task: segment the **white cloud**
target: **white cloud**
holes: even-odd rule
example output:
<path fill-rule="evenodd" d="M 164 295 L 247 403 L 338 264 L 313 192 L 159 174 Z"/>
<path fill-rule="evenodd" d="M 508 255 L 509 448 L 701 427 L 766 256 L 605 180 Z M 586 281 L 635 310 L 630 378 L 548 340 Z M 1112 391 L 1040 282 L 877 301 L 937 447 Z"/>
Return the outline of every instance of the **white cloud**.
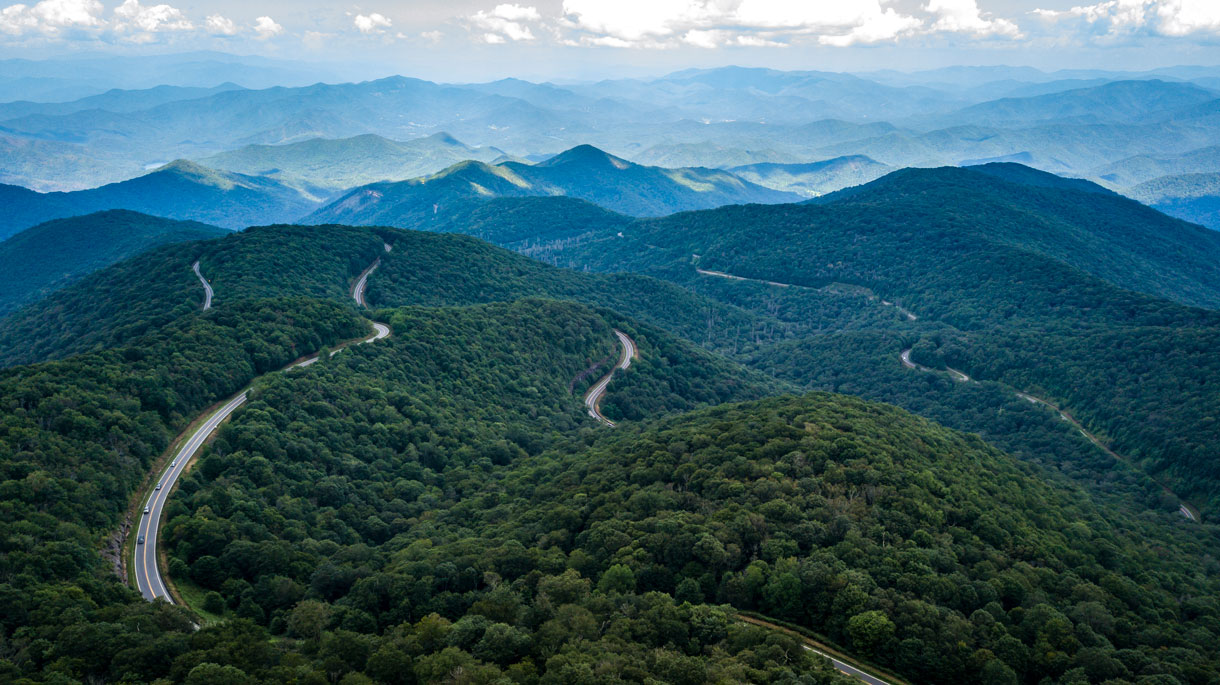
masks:
<path fill-rule="evenodd" d="M 236 34 L 238 29 L 235 23 L 230 19 L 221 15 L 211 15 L 206 18 L 205 25 L 206 30 L 213 35 L 232 36 Z"/>
<path fill-rule="evenodd" d="M 1041 18 L 1053 21 L 1074 20 L 1081 21 L 1090 31 L 1112 37 L 1127 34 L 1147 34 L 1176 37 L 1200 34 L 1220 34 L 1220 3 L 1215 0 L 1109 0 L 1089 5 L 1077 6 L 1067 10 L 1036 9 L 1033 13 Z"/>
<path fill-rule="evenodd" d="M 165 31 L 185 31 L 193 29 L 194 25 L 187 19 L 180 10 L 167 4 L 144 6 L 137 0 L 126 0 L 114 10 L 115 22 L 115 30 L 121 32 L 131 30 L 148 34 Z"/>
<path fill-rule="evenodd" d="M 0 31 L 11 34 L 41 33 L 51 37 L 66 29 L 95 29 L 104 26 L 105 22 L 101 15 L 103 8 L 102 4 L 96 0 L 43 0 L 34 5 L 16 4 L 0 9 Z"/>
<path fill-rule="evenodd" d="M 501 44 L 508 40 L 519 41 L 533 41 L 535 37 L 530 27 L 526 23 L 540 20 L 541 16 L 535 7 L 512 4 L 499 4 L 490 11 L 478 11 L 471 17 L 471 21 L 476 28 L 483 32 L 482 39 L 489 44 Z"/>
<path fill-rule="evenodd" d="M 261 16 L 256 19 L 253 28 L 259 39 L 265 40 L 275 36 L 283 32 L 283 27 L 268 16 Z"/>
<path fill-rule="evenodd" d="M 429 42 L 435 44 L 440 42 L 444 36 L 443 32 L 436 30 L 430 30 L 419 34 L 420 37 Z"/>
<path fill-rule="evenodd" d="M 938 17 L 931 29 L 938 31 L 957 32 L 970 34 L 980 37 L 992 35 L 1018 37 L 1020 32 L 1016 24 L 1006 19 L 994 19 L 984 18 L 975 0 L 930 0 L 924 9 Z"/>
<path fill-rule="evenodd" d="M 379 13 L 374 12 L 368 15 L 358 14 L 354 19 L 354 24 L 357 29 L 363 33 L 381 33 L 387 28 L 391 27 L 392 23 L 390 19 Z"/>
<path fill-rule="evenodd" d="M 585 44 L 606 44 L 609 37 L 614 44 L 654 47 L 663 47 L 675 41 L 705 47 L 713 45 L 782 46 L 785 39 L 811 37 L 826 45 L 846 45 L 887 41 L 915 32 L 924 24 L 920 19 L 883 6 L 889 0 L 848 0 L 795 2 L 790 0 L 586 0 L 564 0 L 562 24 L 582 34 Z"/>
<path fill-rule="evenodd" d="M 1180 36 L 1202 31 L 1216 33 L 1220 32 L 1220 3 L 1215 0 L 1163 0 L 1157 9 L 1161 32 L 1167 35 Z"/>

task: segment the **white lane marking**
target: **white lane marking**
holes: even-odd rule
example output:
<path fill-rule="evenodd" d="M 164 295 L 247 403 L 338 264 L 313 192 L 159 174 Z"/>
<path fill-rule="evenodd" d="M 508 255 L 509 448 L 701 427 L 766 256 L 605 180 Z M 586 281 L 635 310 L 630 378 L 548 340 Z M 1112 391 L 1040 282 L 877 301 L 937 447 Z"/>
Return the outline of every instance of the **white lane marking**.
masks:
<path fill-rule="evenodd" d="M 142 569 L 144 583 L 140 582 L 140 575 L 137 571 L 137 585 L 146 599 L 164 598 L 168 601 L 173 602 L 166 589 L 157 566 L 156 544 L 161 516 L 170 491 L 178 478 L 185 470 L 189 462 L 220 424 L 246 401 L 248 391 L 242 391 L 213 415 L 195 432 L 179 450 L 174 460 L 177 466 L 173 466 L 160 478 L 161 488 L 154 491 L 148 505 L 150 513 L 143 517 L 141 524 L 145 541 L 140 552 L 141 557 L 138 571 Z"/>
<path fill-rule="evenodd" d="M 598 381 L 588 392 L 585 397 L 585 403 L 589 416 L 613 428 L 616 424 L 603 416 L 598 410 L 598 405 L 608 385 L 612 379 L 616 370 L 629 368 L 632 360 L 638 356 L 638 352 L 631 338 L 615 328 L 614 332 L 622 347 L 622 356 L 616 366 L 605 376 Z"/>
<path fill-rule="evenodd" d="M 197 260 L 193 265 L 193 270 L 202 284 L 205 290 L 205 300 L 202 309 L 207 310 L 211 308 L 213 296 L 213 289 L 201 273 L 199 260 Z"/>
<path fill-rule="evenodd" d="M 377 269 L 380 264 L 380 257 L 361 274 L 361 275 L 353 290 L 352 295 L 357 304 L 361 306 L 367 307 L 364 297 L 368 277 L 373 271 Z"/>

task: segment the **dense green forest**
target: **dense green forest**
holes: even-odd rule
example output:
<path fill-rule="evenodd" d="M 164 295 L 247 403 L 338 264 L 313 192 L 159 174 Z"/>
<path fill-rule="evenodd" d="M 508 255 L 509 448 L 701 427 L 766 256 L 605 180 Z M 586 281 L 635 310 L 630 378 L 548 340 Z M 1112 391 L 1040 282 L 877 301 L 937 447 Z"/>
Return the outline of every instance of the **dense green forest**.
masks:
<path fill-rule="evenodd" d="M 125 347 L 0 372 L 0 546 L 0 618 L 5 646 L 0 656 L 0 679 L 12 682 L 42 673 L 52 682 L 71 682 L 96 675 L 112 680 L 141 680 L 145 661 L 159 659 L 163 648 L 186 644 L 190 631 L 189 615 L 175 608 L 149 605 L 120 584 L 111 564 L 97 552 L 102 539 L 111 537 L 136 490 L 173 437 L 203 409 L 259 376 L 319 347 L 362 334 L 368 326 L 346 308 L 315 300 L 286 299 L 251 302 L 184 318 Z"/>
<path fill-rule="evenodd" d="M 92 274 L 0 320 L 0 365 L 30 363 L 123 344 L 142 334 L 156 330 L 203 306 L 204 290 L 190 267 L 198 259 L 204 276 L 212 283 L 217 303 L 267 297 L 313 296 L 338 301 L 348 300 L 350 281 L 384 252 L 382 235 L 371 229 L 272 226 L 253 228 L 215 240 L 184 243 L 156 248 Z"/>
<path fill-rule="evenodd" d="M 1215 510 L 1216 312 L 1198 307 L 1215 271 L 1195 255 L 1174 269 L 1175 254 L 1212 248 L 1179 222 L 1150 227 L 1120 211 L 1127 201 L 1085 184 L 1003 166 L 902 175 L 808 206 L 728 208 L 636 222 L 569 198 L 497 199 L 427 226 L 469 236 L 380 228 L 268 226 L 207 241 L 162 246 L 94 273 L 0 321 L 0 365 L 63 358 L 0 371 L 0 682 L 556 683 L 846 682 L 789 636 L 742 625 L 733 612 L 750 610 L 794 625 L 912 682 L 1213 684 L 1220 669 Z M 190 609 L 146 604 L 112 575 L 118 528 L 153 466 L 189 420 L 253 380 L 250 400 L 220 430 L 171 498 L 162 535 L 168 572 Z M 393 336 L 282 374 L 284 363 L 367 331 L 349 295 L 353 280 L 376 259 L 362 314 L 391 325 Z M 615 376 L 601 409 L 620 426 L 609 430 L 587 416 L 579 398 L 619 355 L 613 328 L 633 336 L 641 357 Z M 1017 397 L 1021 389 L 1062 405 L 1136 465 L 1114 460 L 1047 409 Z M 1202 526 L 1176 515 L 1178 502 L 1150 474 L 1205 509 Z M 200 312 L 203 290 L 189 266 L 196 258 L 217 292 L 213 310 Z M 842 395 L 770 396 L 822 389 L 890 403 L 924 416 Z M 1141 286 L 1160 268 L 1179 297 Z M 578 270 L 558 268 L 483 242 L 485 238 Z M 1106 258 L 1065 254 L 1106 245 L 1124 243 Z M 1137 247 L 1157 230 L 1167 237 L 1141 254 Z M 977 382 L 955 382 L 944 366 L 967 371 Z M 925 370 L 905 368 L 898 357 L 905 348 Z"/>
<path fill-rule="evenodd" d="M 176 221 L 125 211 L 116 210 L 49 222 L 29 229 L 0 242 L 0 318 L 21 305 L 38 299 L 73 282 L 94 271 L 163 244 L 207 239 L 227 234 L 226 230 L 198 223 Z"/>
<path fill-rule="evenodd" d="M 556 415 L 469 402 L 460 388 L 453 419 L 440 422 L 428 398 L 437 375 L 417 368 L 403 384 L 384 365 L 402 364 L 407 356 L 389 346 L 367 349 L 296 376 L 277 376 L 225 430 L 187 484 L 171 518 L 172 572 L 198 586 L 210 610 L 304 642 L 377 639 L 435 614 L 452 624 L 452 660 L 508 673 L 538 672 L 544 682 L 604 682 L 593 663 L 621 664 L 615 644 L 642 642 L 694 654 L 686 645 L 701 624 L 686 612 L 705 602 L 726 603 L 810 627 L 855 653 L 889 665 L 916 682 L 1207 682 L 1217 667 L 1215 586 L 1196 571 L 1209 545 L 1185 538 L 1168 551 L 1142 525 L 1107 517 L 1080 489 L 1049 485 L 1032 469 L 971 437 L 956 434 L 890 408 L 830 394 L 727 406 L 612 432 L 582 433 L 550 443 L 535 436 L 556 426 Z M 487 431 L 483 449 L 444 450 L 445 440 L 463 434 L 467 411 L 477 416 L 470 430 Z M 596 604 L 612 598 L 607 606 L 634 607 L 649 619 L 631 632 Z M 371 646 L 335 668 L 336 675 L 381 667 Z M 432 656 L 396 656 L 417 675 Z M 694 605 L 648 612 L 637 603 L 659 601 Z M 691 663 L 690 683 L 708 680 L 708 665 Z M 498 373 L 460 365 L 454 379 Z"/>

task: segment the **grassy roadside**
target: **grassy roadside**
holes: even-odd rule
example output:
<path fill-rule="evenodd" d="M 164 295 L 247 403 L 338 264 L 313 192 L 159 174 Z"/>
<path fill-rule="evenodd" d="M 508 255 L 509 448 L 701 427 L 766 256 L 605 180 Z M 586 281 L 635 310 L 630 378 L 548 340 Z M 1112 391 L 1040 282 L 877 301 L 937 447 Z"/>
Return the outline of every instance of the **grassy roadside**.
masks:
<path fill-rule="evenodd" d="M 786 633 L 799 639 L 803 643 L 873 676 L 887 681 L 895 685 L 910 685 L 909 682 L 869 662 L 848 655 L 826 642 L 824 638 L 813 631 L 798 625 L 772 618 L 750 611 L 737 611 L 736 618 L 750 624 Z"/>

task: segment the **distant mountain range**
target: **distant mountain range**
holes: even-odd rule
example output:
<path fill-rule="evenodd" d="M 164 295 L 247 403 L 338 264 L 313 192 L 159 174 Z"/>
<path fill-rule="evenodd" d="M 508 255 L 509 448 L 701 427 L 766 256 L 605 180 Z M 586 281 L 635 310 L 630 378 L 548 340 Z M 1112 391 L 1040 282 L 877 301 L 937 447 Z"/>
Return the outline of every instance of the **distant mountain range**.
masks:
<path fill-rule="evenodd" d="M 204 222 L 225 228 L 236 229 L 251 225 L 291 221 L 309 212 L 319 204 L 320 199 L 303 190 L 290 187 L 271 179 L 213 170 L 182 159 L 137 178 L 88 190 L 69 192 L 38 193 L 18 186 L 0 186 L 0 195 L 8 211 L 0 219 L 0 239 L 36 224 L 53 219 L 86 214 L 109 209 L 125 209 L 166 218 Z"/>
<path fill-rule="evenodd" d="M 496 197 L 564 196 L 586 200 L 613 211 L 636 216 L 658 216 L 686 210 L 703 209 L 729 204 L 793 202 L 801 196 L 758 186 L 724 171 L 698 168 L 670 169 L 637 165 L 585 144 L 534 165 L 511 162 L 493 165 L 472 161 L 463 162 L 432 176 L 395 183 L 373 184 L 354 189 L 304 219 L 307 223 L 334 223 L 366 225 L 424 226 L 432 218 L 470 203 L 481 203 Z"/>
<path fill-rule="evenodd" d="M 493 147 L 471 148 L 443 132 L 426 137 L 407 141 L 395 141 L 371 134 L 336 140 L 320 138 L 281 145 L 253 145 L 200 159 L 201 164 L 214 168 L 245 174 L 271 177 L 333 193 L 378 181 L 399 181 L 431 174 L 465 160 L 491 162 L 505 156 L 505 152 Z"/>
<path fill-rule="evenodd" d="M 810 197 L 836 191 L 846 187 L 863 184 L 881 177 L 895 169 L 860 155 L 834 158 L 830 160 L 805 164 L 790 164 L 762 163 L 728 168 L 727 170 L 748 181 L 771 188 Z"/>
<path fill-rule="evenodd" d="M 354 83 L 254 89 L 225 83 L 144 90 L 118 90 L 54 105 L 26 102 L 0 105 L 0 179 L 40 190 L 73 190 L 127 178 L 176 158 L 194 159 L 244 173 L 300 174 L 300 180 L 331 191 L 355 183 L 401 179 L 442 169 L 455 150 L 394 148 L 367 135 L 391 141 L 412 141 L 446 132 L 478 151 L 463 156 L 488 162 L 499 158 L 489 148 L 503 151 L 509 159 L 534 159 L 586 143 L 638 163 L 666 166 L 727 168 L 763 163 L 800 164 L 846 156 L 864 156 L 889 167 L 950 165 L 998 160 L 1017 161 L 1050 171 L 1081 176 L 1137 155 L 1172 157 L 1220 144 L 1220 101 L 1215 70 L 1198 69 L 1139 74 L 1072 72 L 1050 75 L 1035 70 L 987 69 L 899 77 L 888 73 L 870 76 L 728 67 L 685 71 L 654 79 L 624 79 L 562 85 L 508 79 L 484 84 L 441 84 L 399 76 Z M 321 152 L 344 152 L 347 166 L 327 173 L 311 161 Z M 304 143 L 319 138 L 351 142 L 275 150 L 262 147 Z M 374 162 L 366 173 L 359 170 L 361 160 Z"/>

